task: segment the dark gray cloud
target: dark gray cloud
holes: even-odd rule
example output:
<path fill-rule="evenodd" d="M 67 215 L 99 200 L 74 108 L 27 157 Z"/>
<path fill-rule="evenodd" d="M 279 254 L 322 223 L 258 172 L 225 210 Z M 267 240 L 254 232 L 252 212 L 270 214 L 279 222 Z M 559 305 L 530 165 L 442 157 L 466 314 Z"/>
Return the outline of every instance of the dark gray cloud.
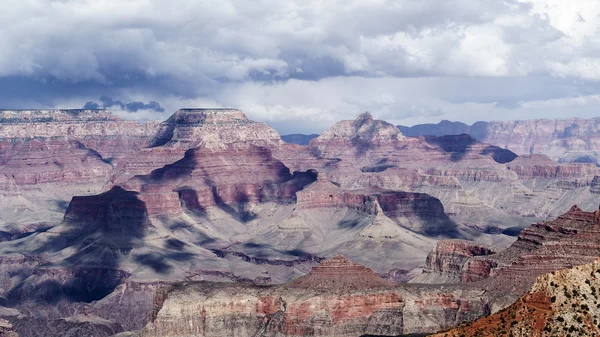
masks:
<path fill-rule="evenodd" d="M 106 109 L 110 109 L 114 107 L 133 113 L 137 112 L 140 110 L 151 110 L 157 112 L 164 112 L 165 110 L 158 102 L 154 101 L 149 101 L 148 103 L 144 103 L 139 101 L 135 101 L 126 103 L 120 100 L 114 100 L 110 97 L 106 96 L 99 97 L 101 103 L 97 103 L 93 101 L 87 101 L 83 107 L 85 109 L 97 109 L 101 108 Z"/>

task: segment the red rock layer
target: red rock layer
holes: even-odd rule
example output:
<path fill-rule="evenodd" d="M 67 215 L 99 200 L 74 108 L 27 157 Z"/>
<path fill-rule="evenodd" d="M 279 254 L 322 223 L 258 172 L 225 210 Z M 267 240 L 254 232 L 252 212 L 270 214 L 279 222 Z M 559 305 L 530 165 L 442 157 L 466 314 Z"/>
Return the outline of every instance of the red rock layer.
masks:
<path fill-rule="evenodd" d="M 591 263 L 597 258 L 600 251 L 600 211 L 592 212 L 582 211 L 578 206 L 573 206 L 568 212 L 553 220 L 536 223 L 525 229 L 519 235 L 517 241 L 504 251 L 496 254 L 469 257 L 470 254 L 456 254 L 455 243 L 442 241 L 438 244 L 440 248 L 428 259 L 428 265 L 424 273 L 437 273 L 438 275 L 446 273 L 457 273 L 461 276 L 461 280 L 470 279 L 481 280 L 481 286 L 487 289 L 497 301 L 499 308 L 506 306 L 528 290 L 538 276 L 557 270 L 568 268 L 584 263 Z M 488 275 L 487 279 L 482 277 Z"/>
<path fill-rule="evenodd" d="M 113 181 L 118 184 L 123 183 L 135 175 L 146 175 L 153 171 L 183 158 L 185 151 L 200 146 L 214 147 L 221 144 L 244 143 L 257 146 L 265 146 L 277 150 L 285 145 L 280 139 L 279 134 L 272 128 L 265 124 L 250 121 L 241 110 L 233 109 L 182 109 L 174 113 L 169 119 L 157 125 L 156 137 L 150 142 L 150 147 L 144 149 L 139 153 L 128 157 L 118 162 L 119 168 Z M 290 155 L 284 151 L 277 151 L 285 154 Z M 293 159 L 295 154 L 290 154 Z"/>
<path fill-rule="evenodd" d="M 359 264 L 353 263 L 343 256 L 338 255 L 328 260 L 324 261 L 319 265 L 313 268 L 309 275 L 294 280 L 290 285 L 291 287 L 335 291 L 343 291 L 393 286 L 394 283 L 384 280 L 370 269 Z"/>
<path fill-rule="evenodd" d="M 187 151 L 183 159 L 157 170 L 146 176 L 136 177 L 123 186 L 140 191 L 140 198 L 145 201 L 151 215 L 162 214 L 174 214 L 182 212 L 181 204 L 192 210 L 202 212 L 208 207 L 220 205 L 234 205 L 236 209 L 263 202 L 271 201 L 292 202 L 296 193 L 305 184 L 311 179 L 300 175 L 296 180 L 287 167 L 273 157 L 268 149 L 243 143 L 234 143 L 215 147 L 202 146 Z"/>
<path fill-rule="evenodd" d="M 49 139 L 0 139 L 0 175 L 4 175 L 13 183 L 20 186 L 50 183 L 65 183 L 69 184 L 92 183 L 103 183 L 107 181 L 112 168 L 109 164 L 103 161 L 101 156 L 94 151 L 85 147 L 79 142 L 60 138 L 58 139 L 51 138 Z"/>
<path fill-rule="evenodd" d="M 411 290 L 404 289 L 380 278 L 367 268 L 353 263 L 341 256 L 337 256 L 314 268 L 311 274 L 281 286 L 269 287 L 199 283 L 192 283 L 178 287 L 168 295 L 154 321 L 141 331 L 142 337 L 180 337 L 192 335 L 213 336 L 237 335 L 252 336 L 334 336 L 347 337 L 367 334 L 378 335 L 394 335 L 429 332 L 465 319 L 473 319 L 480 312 L 485 312 L 485 303 L 479 292 L 466 289 L 441 291 L 415 287 Z"/>

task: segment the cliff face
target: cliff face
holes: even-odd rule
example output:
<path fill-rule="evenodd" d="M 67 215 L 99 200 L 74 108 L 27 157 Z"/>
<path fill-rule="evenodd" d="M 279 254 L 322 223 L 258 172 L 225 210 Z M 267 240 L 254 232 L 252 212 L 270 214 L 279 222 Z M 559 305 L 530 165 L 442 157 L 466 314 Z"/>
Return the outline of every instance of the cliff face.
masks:
<path fill-rule="evenodd" d="M 416 283 L 463 283 L 480 281 L 489 277 L 491 269 L 496 266 L 496 262 L 483 259 L 474 259 L 474 257 L 486 256 L 496 254 L 492 248 L 474 244 L 473 242 L 458 240 L 441 240 L 427 257 L 426 263 L 423 274 L 410 281 Z"/>
<path fill-rule="evenodd" d="M 297 191 L 311 181 L 307 179 L 298 179 L 291 181 L 293 176 L 285 165 L 273 157 L 269 149 L 241 142 L 226 144 L 217 143 L 216 145 L 204 144 L 185 152 L 184 158 L 173 163 L 152 171 L 149 175 L 139 176 L 125 183 L 124 186 L 141 192 L 141 199 L 145 201 L 152 215 L 165 214 L 177 215 L 183 213 L 182 204 L 190 211 L 203 212 L 209 207 L 219 206 L 231 208 L 235 212 L 242 213 L 253 205 L 269 201 L 292 202 Z"/>
<path fill-rule="evenodd" d="M 183 285 L 169 293 L 155 320 L 142 330 L 139 336 L 173 337 L 178 336 L 222 336 L 227 335 L 254 336 L 357 336 L 364 334 L 396 335 L 405 333 L 434 331 L 440 326 L 445 326 L 461 319 L 471 319 L 475 313 L 485 311 L 485 303 L 479 292 L 471 290 L 449 290 L 442 292 L 423 290 L 420 294 L 401 288 L 379 278 L 370 270 L 338 256 L 314 268 L 311 274 L 285 285 L 267 288 L 204 283 Z"/>
<path fill-rule="evenodd" d="M 31 139 L 43 140 L 47 139 L 60 140 L 78 140 L 86 147 L 96 150 L 105 160 L 138 151 L 149 144 L 156 134 L 158 123 L 151 122 L 143 124 L 133 121 L 125 121 L 105 110 L 0 110 L 0 137 L 3 141 Z"/>
<path fill-rule="evenodd" d="M 597 292 L 600 286 L 600 262 L 596 262 L 550 273 L 539 277 L 528 293 L 507 308 L 495 314 L 441 333 L 433 335 L 437 337 L 474 336 L 540 336 L 571 335 L 594 336 L 600 334 L 598 323 L 600 319 L 600 311 L 597 304 Z"/>
<path fill-rule="evenodd" d="M 515 242 L 507 249 L 497 253 L 491 253 L 461 242 L 445 241 L 439 242 L 437 247 L 428 258 L 424 274 L 414 281 L 431 282 L 443 281 L 450 278 L 459 279 L 464 282 L 477 281 L 478 286 L 488 290 L 492 300 L 492 310 L 496 311 L 510 304 L 530 288 L 538 276 L 557 270 L 595 261 L 600 250 L 599 240 L 600 234 L 600 211 L 586 212 L 574 205 L 568 212 L 553 220 L 534 224 L 522 231 Z M 465 248 L 471 250 L 465 255 Z"/>
<path fill-rule="evenodd" d="M 1 204 L 6 211 L 0 213 L 0 230 L 16 233 L 23 231 L 13 227 L 48 227 L 61 222 L 65 208 L 73 195 L 87 195 L 99 193 L 110 180 L 117 164 L 125 157 L 131 156 L 150 144 L 156 133 L 156 123 L 141 124 L 137 122 L 123 120 L 103 110 L 1 110 L 0 115 L 0 190 Z"/>
<path fill-rule="evenodd" d="M 283 144 L 279 135 L 274 129 L 263 123 L 259 123 L 249 120 L 241 110 L 233 109 L 181 109 L 173 114 L 170 118 L 158 125 L 156 135 L 151 141 L 149 147 L 119 163 L 120 168 L 113 179 L 114 183 L 123 183 L 136 175 L 146 175 L 155 170 L 175 162 L 183 158 L 186 151 L 199 146 L 210 148 L 217 148 L 225 144 L 242 143 L 248 145 L 268 147 L 278 150 Z"/>
<path fill-rule="evenodd" d="M 571 118 L 567 119 L 553 120 L 544 119 L 517 121 L 504 121 L 478 122 L 470 126 L 462 123 L 456 122 L 443 121 L 438 124 L 427 124 L 410 127 L 397 126 L 406 136 L 415 137 L 428 135 L 437 136 L 460 134 L 464 133 L 469 134 L 480 141 L 508 149 L 520 155 L 529 154 L 544 154 L 555 160 L 559 161 L 589 163 L 598 163 L 598 155 L 600 147 L 600 118 L 590 119 Z"/>

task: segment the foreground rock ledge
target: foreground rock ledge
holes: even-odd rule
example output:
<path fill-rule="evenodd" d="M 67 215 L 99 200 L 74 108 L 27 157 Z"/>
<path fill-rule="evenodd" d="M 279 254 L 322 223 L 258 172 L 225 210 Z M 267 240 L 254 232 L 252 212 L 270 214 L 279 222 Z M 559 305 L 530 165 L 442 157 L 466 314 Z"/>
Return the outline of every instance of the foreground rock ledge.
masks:
<path fill-rule="evenodd" d="M 371 270 L 361 265 L 353 263 L 342 256 L 337 256 L 316 266 L 309 275 L 280 286 L 262 287 L 249 285 L 199 282 L 181 284 L 169 293 L 155 320 L 134 336 L 145 337 L 221 336 L 357 336 L 365 334 L 393 336 L 408 333 L 433 332 L 466 320 L 471 320 L 487 310 L 487 304 L 483 297 L 483 292 L 465 287 L 442 290 L 416 286 L 403 286 L 381 279 Z"/>

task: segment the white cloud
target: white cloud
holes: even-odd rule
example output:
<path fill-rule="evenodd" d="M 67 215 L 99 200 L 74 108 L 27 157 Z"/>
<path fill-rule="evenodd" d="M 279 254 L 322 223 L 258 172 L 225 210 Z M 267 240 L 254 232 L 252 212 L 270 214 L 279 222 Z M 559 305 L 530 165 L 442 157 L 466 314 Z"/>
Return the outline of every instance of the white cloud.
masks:
<path fill-rule="evenodd" d="M 577 56 L 598 47 L 598 36 L 600 5 L 594 1 L 500 1 L 463 0 L 450 2 L 401 0 L 359 1 L 286 1 L 264 0 L 250 3 L 240 0 L 215 1 L 103 0 L 88 1 L 6 0 L 1 13 L 0 46 L 4 52 L 0 60 L 0 75 L 49 75 L 68 80 L 110 80 L 112 68 L 122 68 L 152 76 L 172 76 L 191 81 L 196 76 L 218 79 L 244 80 L 254 72 L 286 77 L 294 60 L 310 66 L 310 60 L 328 57 L 344 65 L 345 73 L 395 76 L 405 74 L 423 74 L 449 76 L 508 76 L 540 71 L 565 76 L 583 77 L 580 68 L 598 61 L 598 55 L 588 55 L 587 59 L 579 61 Z M 600 72 L 595 69 L 584 78 L 600 79 Z"/>
<path fill-rule="evenodd" d="M 307 0 L 299 1 L 261 0 L 249 2 L 245 0 L 4 0 L 0 17 L 0 91 L 0 104 L 18 105 L 28 101 L 33 105 L 73 106 L 106 95 L 125 101 L 158 101 L 169 114 L 183 106 L 212 105 L 242 107 L 253 117 L 277 124 L 282 129 L 322 130 L 339 118 L 351 118 L 360 111 L 367 110 L 398 123 L 434 122 L 443 118 L 468 121 L 501 117 L 530 118 L 544 116 L 538 102 L 557 100 L 566 104 L 574 96 L 591 97 L 600 93 L 600 2 L 587 0 L 462 0 L 450 1 L 428 0 Z M 2 81 L 13 77 L 42 81 L 57 81 L 60 90 L 41 85 L 32 93 L 20 86 L 3 85 Z M 590 99 L 586 105 L 546 107 L 555 115 L 590 114 L 596 101 Z M 163 114 L 147 111 L 135 114 L 122 112 L 128 118 L 161 118 Z"/>

